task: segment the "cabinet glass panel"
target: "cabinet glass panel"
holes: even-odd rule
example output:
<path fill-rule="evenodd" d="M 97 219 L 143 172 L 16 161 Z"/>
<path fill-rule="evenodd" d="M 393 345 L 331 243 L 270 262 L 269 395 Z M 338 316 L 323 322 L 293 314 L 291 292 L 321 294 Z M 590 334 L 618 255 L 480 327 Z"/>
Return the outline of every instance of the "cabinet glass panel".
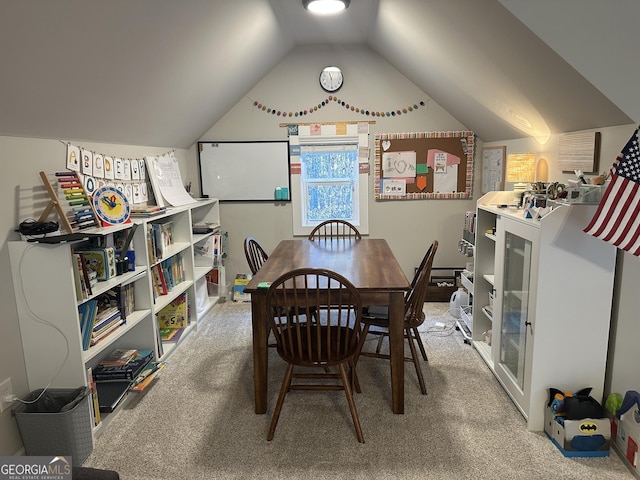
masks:
<path fill-rule="evenodd" d="M 531 242 L 507 231 L 505 237 L 504 287 L 502 300 L 503 310 L 501 331 L 502 335 L 502 340 L 500 344 L 500 362 L 521 390 L 524 385 L 524 368 L 527 343 L 528 309 L 530 281 L 531 253 Z"/>

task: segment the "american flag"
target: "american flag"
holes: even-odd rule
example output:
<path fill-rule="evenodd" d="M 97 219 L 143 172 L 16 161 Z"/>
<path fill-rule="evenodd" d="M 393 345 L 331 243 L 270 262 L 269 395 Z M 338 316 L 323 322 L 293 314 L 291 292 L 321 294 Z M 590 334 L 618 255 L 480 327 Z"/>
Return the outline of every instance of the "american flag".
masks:
<path fill-rule="evenodd" d="M 633 134 L 616 160 L 611 170 L 611 180 L 590 223 L 583 231 L 603 240 L 631 253 L 636 256 L 640 256 L 640 145 L 638 133 L 638 127 Z"/>

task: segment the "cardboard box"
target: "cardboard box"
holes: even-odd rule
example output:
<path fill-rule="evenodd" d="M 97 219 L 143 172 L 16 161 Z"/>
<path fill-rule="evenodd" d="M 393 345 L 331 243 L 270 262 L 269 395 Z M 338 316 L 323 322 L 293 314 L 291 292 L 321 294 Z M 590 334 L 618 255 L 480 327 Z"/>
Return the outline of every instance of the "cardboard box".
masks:
<path fill-rule="evenodd" d="M 587 418 L 579 420 L 565 420 L 564 425 L 556 421 L 554 415 L 545 402 L 545 424 L 544 429 L 545 433 L 562 453 L 565 457 L 600 457 L 609 456 L 611 436 L 611 421 L 607 418 L 595 419 L 591 418 Z"/>
<path fill-rule="evenodd" d="M 620 419 L 615 419 L 616 430 L 615 441 L 616 447 L 628 463 L 632 470 L 637 470 L 638 462 L 638 446 L 640 443 L 640 412 L 637 405 L 635 405 L 621 416 Z"/>

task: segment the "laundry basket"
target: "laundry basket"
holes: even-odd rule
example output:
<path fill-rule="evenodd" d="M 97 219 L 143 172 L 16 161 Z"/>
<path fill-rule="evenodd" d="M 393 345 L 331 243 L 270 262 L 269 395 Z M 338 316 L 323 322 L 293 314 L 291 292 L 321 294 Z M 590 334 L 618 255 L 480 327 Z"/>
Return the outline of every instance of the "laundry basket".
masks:
<path fill-rule="evenodd" d="M 91 414 L 88 397 L 89 393 L 89 387 L 81 387 L 76 389 L 48 389 L 40 399 L 41 389 L 32 392 L 24 402 L 32 402 L 37 399 L 35 403 L 20 403 L 11 411 L 16 419 L 27 455 L 34 456 L 71 456 L 73 465 L 80 466 L 91 453 L 93 447 Z"/>

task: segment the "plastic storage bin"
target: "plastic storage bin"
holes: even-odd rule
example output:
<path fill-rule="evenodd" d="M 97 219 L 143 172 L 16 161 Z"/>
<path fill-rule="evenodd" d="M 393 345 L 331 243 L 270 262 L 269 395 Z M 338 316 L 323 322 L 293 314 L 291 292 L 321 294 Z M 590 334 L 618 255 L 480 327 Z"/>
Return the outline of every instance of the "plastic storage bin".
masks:
<path fill-rule="evenodd" d="M 81 387 L 77 389 L 48 389 L 43 397 L 33 404 L 19 404 L 13 410 L 27 455 L 34 456 L 66 456 L 70 455 L 74 466 L 80 466 L 87 458 L 93 449 L 91 412 L 87 397 L 90 393 L 88 387 Z M 31 392 L 26 401 L 33 401 L 41 394 L 42 389 Z"/>

